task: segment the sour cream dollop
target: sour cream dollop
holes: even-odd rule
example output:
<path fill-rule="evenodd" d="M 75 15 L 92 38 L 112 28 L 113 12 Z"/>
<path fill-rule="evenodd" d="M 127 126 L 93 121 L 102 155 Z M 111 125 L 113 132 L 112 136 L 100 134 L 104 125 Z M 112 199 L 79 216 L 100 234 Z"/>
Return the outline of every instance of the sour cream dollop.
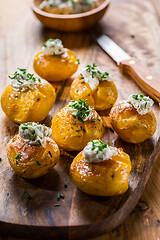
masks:
<path fill-rule="evenodd" d="M 146 96 L 143 95 L 133 94 L 129 96 L 127 100 L 127 102 L 131 103 L 133 106 L 137 111 L 140 115 L 144 115 L 152 110 L 151 109 L 151 108 L 154 103 L 154 101 L 150 98 Z"/>
<path fill-rule="evenodd" d="M 84 149 L 83 152 L 84 161 L 88 163 L 98 163 L 103 161 L 108 160 L 114 156 L 117 155 L 117 149 L 116 147 L 112 147 L 107 144 L 106 144 L 100 140 L 91 140 Z"/>
<path fill-rule="evenodd" d="M 18 70 L 11 76 L 9 76 L 10 80 L 10 85 L 12 86 L 15 91 L 22 91 L 22 92 L 28 89 L 35 90 L 37 90 L 37 88 L 36 84 L 39 82 L 41 82 L 40 78 L 34 77 L 34 74 L 27 73 L 26 70 L 27 69 L 22 69 L 18 68 Z"/>
<path fill-rule="evenodd" d="M 43 44 L 42 51 L 44 54 L 45 55 L 52 55 L 52 56 L 56 55 L 60 55 L 64 53 L 65 52 L 65 48 L 63 46 L 62 41 L 58 39 L 53 39 L 51 38 L 49 39 Z"/>
<path fill-rule="evenodd" d="M 89 65 L 86 66 L 81 73 L 82 78 L 84 78 L 84 81 L 89 84 L 89 85 L 92 90 L 96 89 L 100 82 L 107 81 L 111 82 L 112 80 L 112 79 L 109 73 L 107 72 L 102 72 L 98 66 L 96 66 L 93 62 L 93 66 Z"/>
<path fill-rule="evenodd" d="M 52 132 L 51 128 L 48 127 L 44 125 L 42 125 L 38 123 L 32 122 L 27 122 L 29 123 L 24 123 L 19 126 L 19 134 L 23 139 L 24 141 L 30 145 L 43 145 L 41 146 L 46 147 L 46 137 L 50 137 Z"/>

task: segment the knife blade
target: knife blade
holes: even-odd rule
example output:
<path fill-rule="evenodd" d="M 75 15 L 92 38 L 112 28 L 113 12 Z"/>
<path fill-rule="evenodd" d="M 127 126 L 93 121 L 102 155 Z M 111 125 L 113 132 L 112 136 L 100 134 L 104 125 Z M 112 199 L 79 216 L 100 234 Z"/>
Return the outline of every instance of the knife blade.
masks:
<path fill-rule="evenodd" d="M 101 34 L 95 29 L 91 31 L 91 33 L 93 37 L 102 49 L 115 61 L 120 68 L 120 69 L 123 73 L 131 75 L 134 81 L 138 84 L 140 88 L 154 99 L 160 103 L 160 81 L 157 77 L 150 73 L 148 69 L 140 63 L 137 59 L 133 58 L 130 56 L 122 49 L 110 38 L 106 35 L 105 34 Z"/>

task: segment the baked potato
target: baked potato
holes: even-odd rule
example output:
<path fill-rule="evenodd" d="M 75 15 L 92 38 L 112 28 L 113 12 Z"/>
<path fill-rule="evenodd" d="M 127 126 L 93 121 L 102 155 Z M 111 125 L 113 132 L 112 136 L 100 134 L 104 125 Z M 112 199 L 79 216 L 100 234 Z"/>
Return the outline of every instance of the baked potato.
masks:
<path fill-rule="evenodd" d="M 104 127 L 101 118 L 98 114 L 93 108 L 91 109 L 88 105 L 85 100 L 80 100 L 80 98 L 78 102 L 73 100 L 69 103 L 70 104 L 59 111 L 59 112 L 55 114 L 52 120 L 52 137 L 58 145 L 59 147 L 64 149 L 68 151 L 79 151 L 83 149 L 88 142 L 92 139 L 102 138 L 104 134 Z M 71 106 L 76 106 L 72 108 Z"/>
<path fill-rule="evenodd" d="M 137 112 L 137 110 L 130 101 L 126 100 L 124 100 L 113 106 L 110 113 L 110 117 L 112 126 L 115 131 L 119 136 L 122 139 L 127 142 L 134 143 L 138 143 L 143 142 L 154 134 L 156 130 L 157 124 L 156 118 L 152 110 L 151 111 L 149 106 L 149 108 L 145 107 L 146 103 L 148 104 L 149 100 L 143 103 L 143 107 L 137 108 L 139 109 Z M 143 110 L 145 110 L 144 114 L 139 113 L 139 111 Z M 139 101 L 142 102 L 144 101 Z"/>
<path fill-rule="evenodd" d="M 38 144 L 36 144 L 36 140 L 34 137 L 34 143 L 32 140 L 32 146 L 30 143 L 28 138 L 28 142 L 19 133 L 15 137 L 10 140 L 7 146 L 7 154 L 9 162 L 14 171 L 19 175 L 25 178 L 30 178 L 28 179 L 36 178 L 40 177 L 46 174 L 49 170 L 50 169 L 55 166 L 58 161 L 60 156 L 60 152 L 58 146 L 53 139 L 52 140 L 49 136 L 45 137 L 45 145 L 42 145 L 41 140 L 39 140 Z M 19 126 L 23 128 L 28 127 L 27 123 L 24 125 Z M 30 140 L 33 136 L 33 135 L 30 131 L 28 134 L 30 134 Z M 32 132 L 34 129 L 33 127 Z"/>
<path fill-rule="evenodd" d="M 1 105 L 2 109 L 8 118 L 13 121 L 19 124 L 30 121 L 40 121 L 44 120 L 53 106 L 56 98 L 55 89 L 51 84 L 44 80 L 42 80 L 38 78 L 33 77 L 35 81 L 30 81 L 32 85 L 24 85 L 29 83 L 24 78 L 22 84 L 22 76 L 26 76 L 27 75 L 22 73 L 27 71 L 26 70 L 24 71 L 19 71 L 19 72 L 16 71 L 13 77 L 10 78 L 16 77 L 13 79 L 11 79 L 11 85 L 8 85 L 3 92 L 2 96 L 1 97 Z M 18 82 L 18 87 L 15 83 L 16 82 Z M 21 83 L 20 83 L 17 81 L 21 81 Z M 18 76 L 16 76 L 18 72 Z M 20 69 L 23 70 L 25 69 Z"/>
<path fill-rule="evenodd" d="M 59 48 L 57 46 L 55 42 L 56 41 L 61 41 L 57 39 L 49 39 L 43 46 L 42 51 L 36 54 L 33 61 L 33 66 L 36 73 L 41 77 L 49 81 L 49 82 L 53 82 L 65 80 L 72 76 L 77 70 L 78 66 L 78 61 L 76 57 L 72 51 L 63 47 L 62 43 L 58 44 Z M 62 50 L 60 51 L 57 50 Z"/>
<path fill-rule="evenodd" d="M 104 73 L 100 72 L 99 68 L 94 64 L 93 63 L 93 67 L 89 65 L 86 66 L 86 67 L 79 76 L 74 79 L 71 85 L 70 91 L 70 95 L 71 99 L 78 100 L 79 98 L 84 99 L 88 99 L 88 104 L 93 107 L 97 110 L 101 111 L 112 107 L 115 102 L 116 102 L 118 94 L 117 89 L 114 83 L 109 76 L 110 75 L 106 72 Z"/>
<path fill-rule="evenodd" d="M 90 195 L 101 196 L 111 196 L 118 195 L 122 194 L 127 191 L 128 187 L 128 180 L 131 169 L 131 164 L 129 155 L 124 152 L 119 147 L 119 149 L 107 146 L 106 148 L 111 148 L 106 154 L 103 152 L 103 156 L 97 157 L 94 155 L 98 155 L 101 150 L 97 153 L 98 148 L 96 148 L 94 153 L 90 153 L 91 152 L 94 151 L 93 147 L 95 147 L 91 143 L 96 141 L 92 141 L 87 144 L 87 160 L 90 154 L 91 157 L 88 162 L 85 158 L 86 156 L 84 153 L 85 149 L 78 154 L 74 159 L 70 167 L 70 175 L 72 180 L 80 190 Z M 110 150 L 115 153 L 110 154 Z M 107 151 L 104 147 L 102 150 Z M 105 145 L 101 140 L 101 144 Z M 96 162 L 91 162 L 95 160 L 96 159 Z M 90 147 L 90 152 L 89 151 Z M 107 156 L 108 153 L 108 158 Z"/>

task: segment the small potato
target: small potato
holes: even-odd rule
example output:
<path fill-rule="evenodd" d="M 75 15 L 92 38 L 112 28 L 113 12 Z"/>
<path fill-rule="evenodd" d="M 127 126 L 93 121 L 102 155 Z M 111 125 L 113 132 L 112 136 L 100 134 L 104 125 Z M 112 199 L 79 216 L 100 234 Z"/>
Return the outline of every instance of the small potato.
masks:
<path fill-rule="evenodd" d="M 154 111 L 151 111 L 143 115 L 139 114 L 132 104 L 128 103 L 124 100 L 115 105 L 114 106 L 111 110 L 110 115 L 111 123 L 113 128 L 120 138 L 127 142 L 134 143 L 138 143 L 143 142 L 154 134 L 156 130 L 157 124 L 156 118 L 153 112 Z"/>
<path fill-rule="evenodd" d="M 2 109 L 8 118 L 13 121 L 19 124 L 26 122 L 34 121 L 36 122 L 40 122 L 45 119 L 49 112 L 52 108 L 55 102 L 56 97 L 55 90 L 55 89 L 51 84 L 44 80 L 40 80 L 42 81 L 36 83 L 37 90 L 28 89 L 24 91 L 18 91 L 14 90 L 12 86 L 8 85 L 4 91 L 1 98 L 1 103 Z"/>
<path fill-rule="evenodd" d="M 47 137 L 46 140 L 46 149 L 42 146 L 34 146 L 27 144 L 19 134 L 17 134 L 14 138 L 9 141 L 7 148 L 7 154 L 9 162 L 14 171 L 19 175 L 25 178 L 30 178 L 28 179 L 36 178 L 40 177 L 46 174 L 51 168 L 55 166 L 58 161 L 60 156 L 60 152 L 57 144 L 51 138 Z"/>
<path fill-rule="evenodd" d="M 58 145 L 60 147 L 68 151 L 79 151 L 83 149 L 88 142 L 92 139 L 102 139 L 102 138 L 104 134 L 104 127 L 101 118 L 94 109 L 93 112 L 93 120 L 88 120 L 83 123 L 78 120 L 79 119 L 74 119 L 73 115 L 69 112 L 67 111 L 68 107 L 69 106 L 66 106 L 57 113 L 55 115 L 52 120 L 52 137 Z"/>
<path fill-rule="evenodd" d="M 89 105 L 94 107 L 95 109 L 100 111 L 103 110 L 110 108 L 111 108 L 116 101 L 117 100 L 118 92 L 116 87 L 113 81 L 110 82 L 106 81 L 100 82 L 96 89 L 94 90 L 91 89 L 88 83 L 85 83 L 81 76 L 77 76 L 79 77 L 75 78 L 71 85 L 70 91 L 70 95 L 71 99 L 78 100 L 79 98 L 84 99 L 88 99 L 88 103 Z"/>
<path fill-rule="evenodd" d="M 68 49 L 66 49 L 66 51 L 61 55 L 54 55 L 56 56 L 50 55 L 44 55 L 44 53 L 42 52 L 37 53 L 34 58 L 33 65 L 35 72 L 41 77 L 49 81 L 49 82 L 53 82 L 65 80 L 72 76 L 77 70 L 78 66 L 78 62 L 76 57 L 73 52 Z"/>
<path fill-rule="evenodd" d="M 73 181 L 80 190 L 88 194 L 98 196 L 111 196 L 118 195 L 122 194 L 127 191 L 128 187 L 128 180 L 131 169 L 131 164 L 129 155 L 128 155 L 121 150 L 123 149 L 117 149 L 118 153 L 118 154 L 109 159 L 102 162 L 89 164 L 90 163 L 85 162 L 83 155 L 83 151 L 80 152 L 74 159 L 71 165 L 70 169 L 70 173 L 72 181 Z"/>

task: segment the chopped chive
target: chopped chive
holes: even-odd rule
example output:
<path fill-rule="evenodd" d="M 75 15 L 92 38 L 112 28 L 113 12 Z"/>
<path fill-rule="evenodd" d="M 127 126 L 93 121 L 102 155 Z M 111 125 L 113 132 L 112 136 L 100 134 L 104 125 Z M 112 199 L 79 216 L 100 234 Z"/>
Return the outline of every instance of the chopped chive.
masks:
<path fill-rule="evenodd" d="M 78 89 L 75 91 L 78 92 L 80 90 Z"/>
<path fill-rule="evenodd" d="M 48 152 L 52 159 L 52 155 L 50 151 L 48 151 Z"/>
<path fill-rule="evenodd" d="M 12 142 L 16 139 L 13 137 L 12 140 Z"/>
<path fill-rule="evenodd" d="M 83 83 L 85 83 L 85 81 L 80 82 Z"/>
<path fill-rule="evenodd" d="M 59 204 L 54 204 L 54 207 L 59 207 L 61 205 Z"/>
<path fill-rule="evenodd" d="M 0 158 L 0 162 L 2 160 L 1 156 Z"/>
<path fill-rule="evenodd" d="M 74 125 L 76 125 L 76 121 L 74 121 Z"/>
<path fill-rule="evenodd" d="M 96 120 L 91 120 L 91 123 L 96 122 Z"/>
<path fill-rule="evenodd" d="M 15 159 L 19 159 L 21 156 L 22 155 L 18 153 L 15 157 Z"/>
<path fill-rule="evenodd" d="M 60 198 L 60 193 L 58 193 L 57 195 L 57 199 L 59 202 Z"/>
<path fill-rule="evenodd" d="M 81 129 L 77 130 L 75 131 L 78 132 L 82 131 L 82 129 Z"/>
<path fill-rule="evenodd" d="M 18 98 L 18 95 L 15 95 L 14 98 Z"/>
<path fill-rule="evenodd" d="M 20 128 L 24 130 L 27 129 L 29 128 L 26 126 Z"/>
<path fill-rule="evenodd" d="M 42 79 L 38 78 L 38 81 L 41 82 L 41 80 Z"/>
<path fill-rule="evenodd" d="M 80 64 L 80 60 L 78 58 L 77 60 L 78 64 Z"/>
<path fill-rule="evenodd" d="M 110 141 L 108 141 L 108 146 L 110 146 Z"/>
<path fill-rule="evenodd" d="M 40 161 L 38 160 L 36 160 L 37 165 L 41 165 Z"/>
<path fill-rule="evenodd" d="M 67 183 L 65 181 L 64 186 L 64 188 L 67 188 Z"/>
<path fill-rule="evenodd" d="M 109 128 L 112 133 L 114 133 L 114 129 L 111 127 Z"/>
<path fill-rule="evenodd" d="M 18 161 L 16 159 L 16 163 L 18 166 Z"/>
<path fill-rule="evenodd" d="M 93 165 L 94 164 L 90 163 L 90 168 L 92 172 L 93 169 Z"/>
<path fill-rule="evenodd" d="M 28 192 L 26 191 L 24 191 L 24 193 L 25 197 L 29 200 L 33 199 L 32 198 Z"/>
<path fill-rule="evenodd" d="M 61 55 L 57 55 L 58 58 L 61 58 Z"/>
<path fill-rule="evenodd" d="M 38 140 L 39 145 L 42 145 L 40 140 Z"/>
<path fill-rule="evenodd" d="M 97 118 L 98 121 L 101 121 L 99 120 L 101 119 Z"/>

